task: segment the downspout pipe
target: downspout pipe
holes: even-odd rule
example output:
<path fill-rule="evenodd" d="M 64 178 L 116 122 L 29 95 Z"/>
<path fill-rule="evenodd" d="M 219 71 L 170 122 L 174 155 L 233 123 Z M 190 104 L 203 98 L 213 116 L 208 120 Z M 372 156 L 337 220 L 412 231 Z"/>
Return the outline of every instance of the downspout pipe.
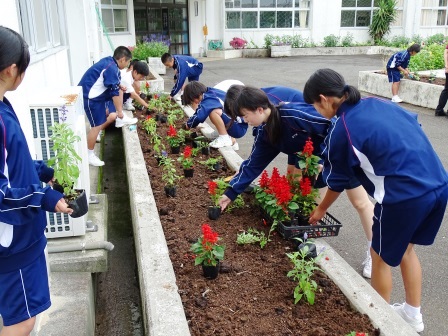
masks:
<path fill-rule="evenodd" d="M 112 243 L 105 241 L 100 241 L 96 242 L 88 242 L 68 244 L 55 246 L 48 246 L 48 252 L 51 253 L 58 253 L 65 252 L 80 251 L 100 249 L 104 249 L 108 251 L 112 251 L 114 249 L 114 245 Z"/>

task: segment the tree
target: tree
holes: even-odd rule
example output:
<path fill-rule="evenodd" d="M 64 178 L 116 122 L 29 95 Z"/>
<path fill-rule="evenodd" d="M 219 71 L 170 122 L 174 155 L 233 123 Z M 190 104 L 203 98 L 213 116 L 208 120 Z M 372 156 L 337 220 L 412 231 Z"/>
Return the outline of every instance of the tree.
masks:
<path fill-rule="evenodd" d="M 379 8 L 374 11 L 373 15 L 372 22 L 369 28 L 369 34 L 373 39 L 375 44 L 382 40 L 385 35 L 390 32 L 390 27 L 396 18 L 397 14 L 396 8 L 397 4 L 397 0 L 379 0 Z"/>

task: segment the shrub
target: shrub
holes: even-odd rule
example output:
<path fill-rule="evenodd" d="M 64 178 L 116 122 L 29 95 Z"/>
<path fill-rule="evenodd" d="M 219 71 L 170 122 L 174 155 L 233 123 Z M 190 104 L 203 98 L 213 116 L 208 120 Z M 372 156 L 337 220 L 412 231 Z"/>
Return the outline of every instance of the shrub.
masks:
<path fill-rule="evenodd" d="M 335 47 L 338 45 L 340 37 L 333 35 L 335 34 L 331 34 L 329 35 L 324 37 L 323 42 L 323 46 L 326 47 Z"/>
<path fill-rule="evenodd" d="M 150 57 L 161 57 L 165 53 L 169 52 L 170 39 L 166 36 L 159 34 L 151 34 L 151 35 L 143 37 L 142 42 L 137 44 L 133 49 L 131 46 L 132 56 L 133 58 L 146 61 Z"/>
<path fill-rule="evenodd" d="M 444 35 L 444 34 L 439 33 L 441 34 L 436 34 L 428 37 L 425 39 L 425 43 L 428 45 L 435 44 L 444 44 L 446 39 Z M 414 42 L 417 43 L 419 42 Z"/>
<path fill-rule="evenodd" d="M 398 2 L 395 0 L 379 0 L 378 7 L 373 13 L 372 22 L 369 28 L 369 34 L 373 39 L 375 44 L 377 44 L 377 41 L 381 41 L 385 35 L 387 35 L 390 31 L 390 26 L 394 21 L 397 15 L 396 7 Z"/>
<path fill-rule="evenodd" d="M 353 45 L 354 36 L 349 31 L 346 36 L 342 37 L 341 41 L 341 45 L 344 47 L 349 47 Z"/>
<path fill-rule="evenodd" d="M 292 48 L 298 48 L 307 47 L 308 41 L 308 39 L 306 38 L 301 37 L 303 36 L 296 34 L 298 35 L 293 35 L 292 38 L 291 42 Z"/>
<path fill-rule="evenodd" d="M 391 39 L 390 43 L 389 41 L 389 46 L 399 48 L 407 48 L 409 44 L 411 41 L 408 37 L 402 36 L 393 36 Z"/>
<path fill-rule="evenodd" d="M 237 49 L 243 49 L 247 45 L 247 41 L 243 39 L 238 37 L 234 37 L 229 43 L 232 48 Z"/>
<path fill-rule="evenodd" d="M 444 68 L 444 61 L 443 54 L 445 49 L 445 45 L 435 44 L 431 44 L 433 45 L 428 45 L 424 48 L 416 55 L 411 58 L 409 65 L 409 70 L 414 71 L 431 70 Z"/>

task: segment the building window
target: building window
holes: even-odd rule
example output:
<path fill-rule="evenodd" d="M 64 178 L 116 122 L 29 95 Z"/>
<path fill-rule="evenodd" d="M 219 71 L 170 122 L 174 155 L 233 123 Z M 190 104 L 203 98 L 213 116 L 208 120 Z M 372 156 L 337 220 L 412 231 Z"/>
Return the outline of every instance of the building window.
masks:
<path fill-rule="evenodd" d="M 108 33 L 117 33 L 128 32 L 128 19 L 127 0 L 101 0 L 101 13 L 102 19 Z"/>
<path fill-rule="evenodd" d="M 426 27 L 431 26 L 435 27 L 436 26 L 447 26 L 448 24 L 447 12 L 448 6 L 447 0 L 423 0 L 422 4 L 421 17 L 421 25 Z"/>
<path fill-rule="evenodd" d="M 366 27 L 370 26 L 374 11 L 378 8 L 379 0 L 342 0 L 341 21 L 341 27 Z M 392 24 L 392 26 L 402 26 L 403 8 L 403 0 L 398 0 L 396 9 L 397 13 L 397 18 Z"/>
<path fill-rule="evenodd" d="M 225 0 L 226 16 L 226 29 L 257 28 L 271 29 L 274 28 L 308 28 L 310 5 L 311 0 Z"/>
<path fill-rule="evenodd" d="M 63 44 L 64 34 L 64 29 L 62 17 L 63 9 L 62 1 L 54 0 L 19 0 L 19 6 L 22 34 L 29 46 L 31 53 L 37 53 L 46 51 L 59 46 Z"/>

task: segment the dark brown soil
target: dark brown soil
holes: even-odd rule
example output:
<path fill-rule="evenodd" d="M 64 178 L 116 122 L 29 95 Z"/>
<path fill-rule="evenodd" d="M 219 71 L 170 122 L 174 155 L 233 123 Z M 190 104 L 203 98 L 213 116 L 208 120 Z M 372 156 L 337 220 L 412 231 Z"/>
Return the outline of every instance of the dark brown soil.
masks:
<path fill-rule="evenodd" d="M 139 123 L 138 131 L 153 192 L 155 196 L 171 259 L 176 274 L 178 287 L 192 335 L 202 336 L 213 335 L 231 336 L 240 335 L 260 336 L 265 335 L 342 336 L 352 331 L 367 332 L 371 336 L 380 334 L 373 327 L 368 317 L 352 310 L 349 302 L 335 284 L 323 273 L 316 274 L 315 279 L 318 285 L 315 304 L 311 306 L 303 300 L 294 305 L 293 294 L 295 283 L 286 277 L 287 272 L 293 268 L 285 253 L 293 251 L 293 244 L 274 233 L 271 240 L 263 250 L 258 245 L 245 245 L 241 246 L 236 244 L 237 234 L 251 227 L 262 230 L 268 235 L 269 227 L 263 225 L 261 217 L 253 204 L 252 195 L 245 194 L 246 207 L 222 214 L 218 220 L 210 221 L 207 216 L 207 208 L 211 203 L 207 190 L 207 181 L 219 177 L 229 176 L 234 173 L 226 169 L 219 172 L 212 172 L 196 162 L 193 178 L 184 178 L 179 182 L 176 197 L 170 198 L 166 197 L 161 179 L 161 170 L 157 165 L 150 146 L 147 135 Z M 207 280 L 203 277 L 201 267 L 194 265 L 194 257 L 189 249 L 201 234 L 202 223 L 209 223 L 213 230 L 218 232 L 226 247 L 224 260 L 218 278 L 214 280 Z M 167 126 L 159 123 L 158 132 L 165 138 Z M 211 156 L 219 156 L 219 151 L 212 151 Z M 179 174 L 183 173 L 180 165 L 176 162 Z M 142 121 L 144 117 L 139 110 L 137 114 Z M 198 161 L 207 159 L 203 156 L 196 159 Z M 169 155 L 177 160 L 178 155 Z"/>

